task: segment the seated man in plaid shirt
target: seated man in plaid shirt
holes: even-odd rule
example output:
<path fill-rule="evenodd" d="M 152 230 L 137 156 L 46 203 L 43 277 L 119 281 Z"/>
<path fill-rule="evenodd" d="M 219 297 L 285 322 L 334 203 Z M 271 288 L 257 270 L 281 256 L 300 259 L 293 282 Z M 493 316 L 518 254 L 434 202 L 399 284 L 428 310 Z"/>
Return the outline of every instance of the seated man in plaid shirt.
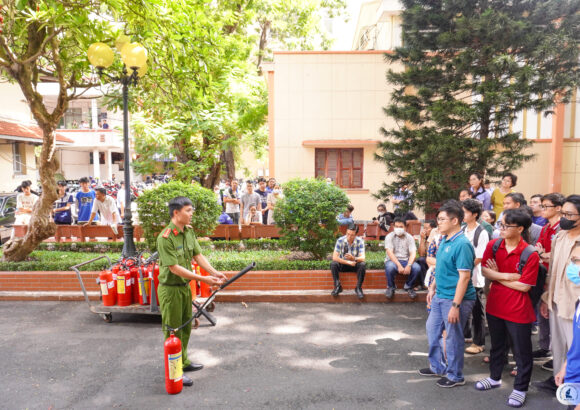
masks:
<path fill-rule="evenodd" d="M 336 296 L 343 291 L 339 278 L 339 272 L 357 272 L 357 284 L 355 290 L 356 294 L 359 299 L 363 299 L 362 284 L 366 273 L 365 254 L 365 246 L 362 238 L 356 236 L 358 229 L 356 225 L 350 224 L 346 232 L 346 235 L 339 238 L 336 243 L 331 264 L 331 270 L 334 283 L 334 288 L 330 295 Z"/>

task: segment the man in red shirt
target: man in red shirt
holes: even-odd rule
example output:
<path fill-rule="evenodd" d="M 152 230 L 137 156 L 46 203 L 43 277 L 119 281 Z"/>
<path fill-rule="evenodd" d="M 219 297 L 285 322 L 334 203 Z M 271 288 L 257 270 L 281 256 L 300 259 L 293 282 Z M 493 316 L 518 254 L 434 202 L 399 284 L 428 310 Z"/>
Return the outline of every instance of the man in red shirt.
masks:
<path fill-rule="evenodd" d="M 531 253 L 520 272 L 519 266 L 522 253 L 529 245 L 523 238 L 529 237 L 527 230 L 532 225 L 532 219 L 526 211 L 518 209 L 505 210 L 499 224 L 500 238 L 489 243 L 484 253 L 482 261 L 482 272 L 485 277 L 493 281 L 488 296 L 486 310 L 491 341 L 490 362 L 490 377 L 477 382 L 475 386 L 477 390 L 489 390 L 501 386 L 502 371 L 506 363 L 506 355 L 508 347 L 507 338 L 508 333 L 512 341 L 512 348 L 518 371 L 514 384 L 514 388 L 508 399 L 508 405 L 512 407 L 520 407 L 524 404 L 531 377 L 533 364 L 531 334 L 532 324 L 536 319 L 530 296 L 528 292 L 536 283 L 539 265 L 539 255 L 535 252 Z M 494 243 L 500 241 L 494 253 Z"/>
<path fill-rule="evenodd" d="M 543 227 L 541 233 L 535 246 L 545 267 L 548 268 L 551 251 L 552 239 L 560 229 L 559 225 L 560 221 L 560 212 L 565 199 L 563 195 L 559 193 L 551 193 L 542 197 L 542 217 L 549 221 Z M 544 318 L 542 315 L 537 315 L 539 327 L 539 349 L 533 352 L 534 360 L 540 360 L 551 357 L 550 346 L 550 330 L 549 319 Z M 552 365 L 551 360 L 541 367 L 547 366 L 548 370 Z M 536 306 L 536 312 L 540 309 Z M 555 384 L 551 384 L 555 387 Z"/>

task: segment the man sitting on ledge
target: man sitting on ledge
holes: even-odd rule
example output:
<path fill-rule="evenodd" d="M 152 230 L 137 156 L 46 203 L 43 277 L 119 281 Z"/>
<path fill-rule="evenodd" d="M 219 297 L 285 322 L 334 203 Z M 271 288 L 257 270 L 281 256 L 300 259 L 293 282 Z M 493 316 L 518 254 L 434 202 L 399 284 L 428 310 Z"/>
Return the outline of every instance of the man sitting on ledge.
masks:
<path fill-rule="evenodd" d="M 346 234 L 337 240 L 333 254 L 333 260 L 331 263 L 331 270 L 334 283 L 334 288 L 330 295 L 336 296 L 343 291 L 339 277 L 339 272 L 357 272 L 357 284 L 355 290 L 356 294 L 359 299 L 363 298 L 362 286 L 366 272 L 365 255 L 365 248 L 364 241 L 361 237 L 357 237 L 357 226 L 352 224 L 347 227 Z"/>
<path fill-rule="evenodd" d="M 388 234 L 385 239 L 386 258 L 385 261 L 385 273 L 387 280 L 387 286 L 386 295 L 388 299 L 392 299 L 395 292 L 395 277 L 397 273 L 409 276 L 403 288 L 408 292 L 410 299 L 415 299 L 417 295 L 414 290 L 413 287 L 421 271 L 420 265 L 415 261 L 417 249 L 413 236 L 406 232 L 406 226 L 405 221 L 401 216 L 394 219 L 394 231 Z"/>

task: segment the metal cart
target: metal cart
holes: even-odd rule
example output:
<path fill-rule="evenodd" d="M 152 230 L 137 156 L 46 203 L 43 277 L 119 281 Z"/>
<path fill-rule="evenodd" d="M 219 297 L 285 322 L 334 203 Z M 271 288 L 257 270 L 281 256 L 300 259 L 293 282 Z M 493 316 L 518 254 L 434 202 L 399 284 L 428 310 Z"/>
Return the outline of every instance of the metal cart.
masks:
<path fill-rule="evenodd" d="M 106 254 L 85 262 L 72 266 L 71 269 L 75 271 L 83 292 L 85 300 L 89 306 L 90 311 L 100 315 L 106 323 L 112 323 L 112 313 L 146 314 L 155 315 L 160 315 L 160 311 L 156 301 L 156 297 L 155 286 L 151 285 L 150 305 L 133 304 L 128 306 L 104 306 L 102 302 L 96 303 L 91 303 L 79 269 L 81 267 L 102 259 L 107 259 L 110 269 L 112 265 L 110 258 Z M 214 300 L 217 293 L 221 290 L 225 288 L 251 270 L 255 268 L 257 263 L 253 262 L 223 284 L 217 289 L 213 291 L 209 297 L 201 304 L 194 300 L 191 302 L 194 309 L 193 321 L 194 319 L 194 328 L 199 327 L 199 319 L 202 315 L 209 321 L 212 326 L 216 326 L 217 320 L 210 312 L 214 311 L 215 305 Z M 154 254 L 148 260 L 146 264 L 150 262 L 156 258 L 156 254 Z M 141 268 L 139 271 L 140 278 L 143 279 Z M 143 288 L 141 292 L 146 292 Z"/>
<path fill-rule="evenodd" d="M 71 269 L 75 271 L 83 292 L 86 301 L 91 312 L 98 314 L 108 323 L 112 322 L 112 314 L 115 313 L 143 314 L 160 315 L 159 308 L 156 301 L 155 287 L 151 285 L 151 305 L 146 305 L 134 304 L 127 306 L 104 306 L 102 302 L 96 303 L 92 303 L 89 299 L 87 291 L 80 272 L 79 268 L 83 266 L 97 261 L 103 259 L 107 259 L 110 268 L 112 264 L 110 259 L 107 255 L 103 255 L 85 262 L 72 266 Z M 140 269 L 139 274 L 142 280 L 143 279 L 141 270 Z"/>

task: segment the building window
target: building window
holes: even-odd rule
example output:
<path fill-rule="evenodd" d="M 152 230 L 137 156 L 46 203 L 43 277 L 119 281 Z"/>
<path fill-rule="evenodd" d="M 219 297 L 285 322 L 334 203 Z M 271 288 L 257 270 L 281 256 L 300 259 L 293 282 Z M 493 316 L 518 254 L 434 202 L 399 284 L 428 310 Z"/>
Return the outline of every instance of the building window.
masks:
<path fill-rule="evenodd" d="M 363 148 L 343 149 L 317 149 L 315 151 L 315 177 L 331 178 L 333 182 L 342 188 L 362 188 L 363 172 Z"/>
<path fill-rule="evenodd" d="M 12 144 L 13 158 L 13 170 L 14 174 L 22 175 L 26 174 L 25 151 L 25 144 L 23 143 L 16 142 Z"/>

